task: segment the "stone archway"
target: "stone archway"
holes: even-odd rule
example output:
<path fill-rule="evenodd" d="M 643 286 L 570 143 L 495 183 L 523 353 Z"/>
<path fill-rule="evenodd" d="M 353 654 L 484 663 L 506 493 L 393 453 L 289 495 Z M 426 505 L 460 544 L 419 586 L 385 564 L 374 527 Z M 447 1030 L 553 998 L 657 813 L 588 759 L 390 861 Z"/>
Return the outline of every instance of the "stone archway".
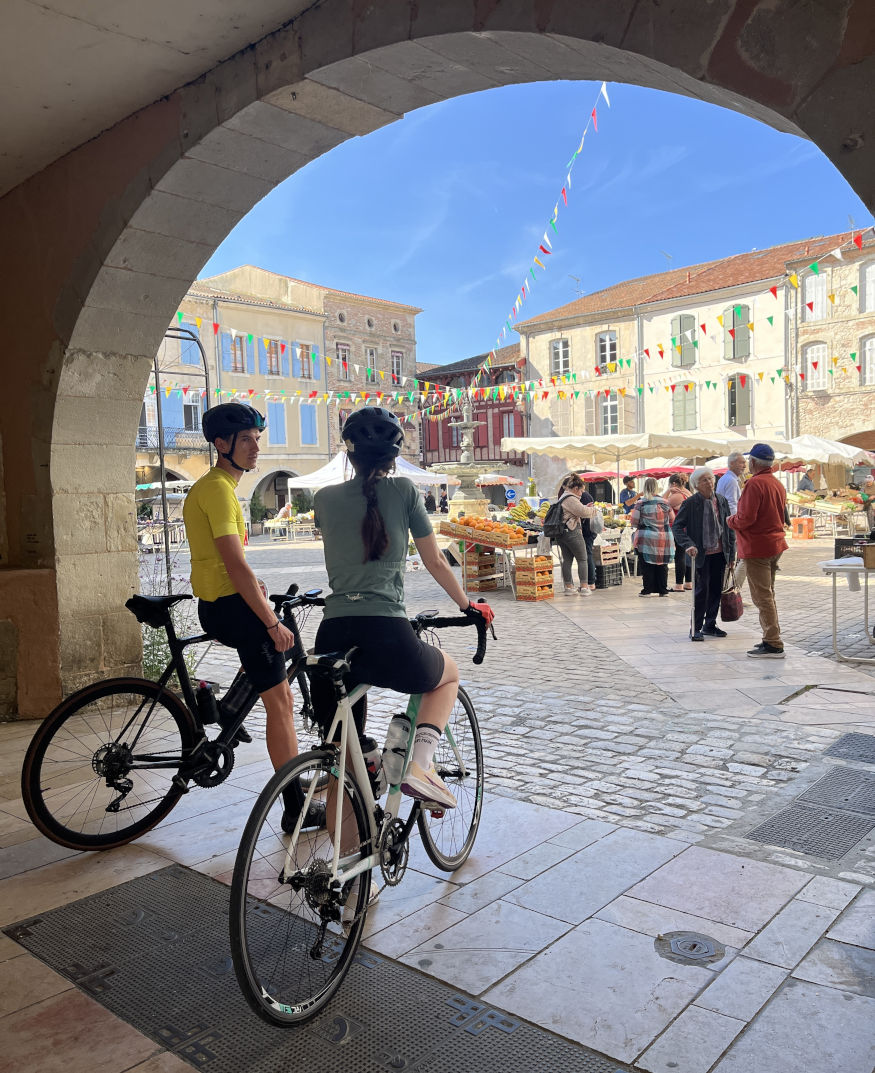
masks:
<path fill-rule="evenodd" d="M 18 711 L 37 716 L 64 691 L 104 673 L 134 669 L 139 659 L 139 632 L 122 604 L 136 581 L 131 529 L 133 441 L 151 358 L 191 280 L 235 223 L 279 181 L 348 137 L 363 135 L 423 105 L 498 85 L 560 78 L 619 80 L 690 95 L 747 113 L 782 130 L 804 133 L 821 147 L 870 207 L 875 203 L 875 123 L 870 107 L 875 71 L 865 48 L 868 7 L 860 0 L 836 0 L 829 10 L 764 0 L 725 0 L 705 7 L 691 0 L 670 6 L 631 0 L 611 4 L 462 2 L 360 6 L 327 0 L 179 90 L 131 116 L 32 177 L 0 200 L 0 228 L 14 273 L 1 296 L 9 328 L 2 358 L 6 392 L 0 406 L 4 523 L 0 529 L 0 595 L 17 654 Z"/>

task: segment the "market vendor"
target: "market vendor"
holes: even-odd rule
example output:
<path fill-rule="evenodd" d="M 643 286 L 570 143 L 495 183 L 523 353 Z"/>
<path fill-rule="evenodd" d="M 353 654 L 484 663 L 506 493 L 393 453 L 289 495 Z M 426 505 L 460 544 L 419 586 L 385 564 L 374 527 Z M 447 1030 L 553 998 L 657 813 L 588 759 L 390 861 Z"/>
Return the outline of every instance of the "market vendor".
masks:
<path fill-rule="evenodd" d="M 624 489 L 619 493 L 619 502 L 623 509 L 625 514 L 629 514 L 641 497 L 635 490 L 635 479 L 629 475 L 623 478 Z"/>
<path fill-rule="evenodd" d="M 813 466 L 808 466 L 798 484 L 798 491 L 806 491 L 813 492 L 815 489 L 812 477 L 815 471 Z"/>
<path fill-rule="evenodd" d="M 865 480 L 859 496 L 861 502 L 866 513 L 868 527 L 870 531 L 875 529 L 875 478 L 870 474 Z"/>

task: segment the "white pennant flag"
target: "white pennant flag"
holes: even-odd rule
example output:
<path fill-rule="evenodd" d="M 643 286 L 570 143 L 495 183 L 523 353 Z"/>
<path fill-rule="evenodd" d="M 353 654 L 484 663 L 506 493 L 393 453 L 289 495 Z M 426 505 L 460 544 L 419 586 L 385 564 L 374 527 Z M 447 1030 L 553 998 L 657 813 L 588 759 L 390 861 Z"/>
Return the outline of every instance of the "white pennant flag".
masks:
<path fill-rule="evenodd" d="M 545 230 L 542 240 L 548 247 L 552 249 L 552 244 L 550 240 L 546 231 Z"/>
<path fill-rule="evenodd" d="M 840 246 L 831 251 L 833 256 L 840 260 L 843 260 L 843 256 Z"/>
<path fill-rule="evenodd" d="M 360 371 L 360 366 L 356 364 L 352 364 L 355 372 L 357 376 L 358 375 Z"/>
<path fill-rule="evenodd" d="M 603 82 L 600 89 L 600 93 L 604 98 L 608 106 L 610 107 L 610 102 L 605 82 Z"/>

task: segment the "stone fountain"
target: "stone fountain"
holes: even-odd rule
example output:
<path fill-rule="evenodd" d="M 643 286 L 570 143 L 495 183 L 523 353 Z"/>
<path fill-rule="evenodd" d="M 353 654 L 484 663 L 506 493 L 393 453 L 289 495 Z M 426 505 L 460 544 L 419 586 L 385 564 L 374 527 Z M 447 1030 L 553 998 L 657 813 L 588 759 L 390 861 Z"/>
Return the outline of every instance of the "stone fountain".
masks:
<path fill-rule="evenodd" d="M 462 420 L 450 421 L 450 427 L 457 427 L 461 430 L 460 447 L 460 461 L 453 463 L 439 463 L 430 469 L 460 479 L 460 484 L 449 500 L 449 515 L 451 519 L 463 515 L 486 517 L 488 513 L 487 509 L 489 501 L 475 483 L 476 479 L 484 470 L 482 464 L 474 460 L 473 430 L 486 422 L 473 420 L 473 410 L 471 400 L 467 398 L 461 404 Z M 490 472 L 504 472 L 507 466 L 489 464 Z"/>

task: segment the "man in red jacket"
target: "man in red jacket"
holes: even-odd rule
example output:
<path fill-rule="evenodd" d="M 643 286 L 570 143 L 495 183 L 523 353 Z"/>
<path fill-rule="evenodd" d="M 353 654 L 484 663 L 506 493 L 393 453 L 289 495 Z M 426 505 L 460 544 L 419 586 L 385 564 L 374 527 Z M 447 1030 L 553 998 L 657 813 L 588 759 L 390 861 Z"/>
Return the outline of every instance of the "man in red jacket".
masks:
<path fill-rule="evenodd" d="M 747 578 L 752 599 L 759 612 L 763 640 L 746 654 L 752 658 L 784 658 L 784 649 L 781 637 L 774 591 L 775 576 L 781 554 L 788 547 L 784 533 L 786 500 L 786 490 L 772 473 L 775 451 L 766 443 L 756 443 L 749 453 L 750 478 L 745 485 L 738 502 L 737 512 L 728 518 L 727 523 L 736 533 L 739 557 L 747 564 Z"/>

